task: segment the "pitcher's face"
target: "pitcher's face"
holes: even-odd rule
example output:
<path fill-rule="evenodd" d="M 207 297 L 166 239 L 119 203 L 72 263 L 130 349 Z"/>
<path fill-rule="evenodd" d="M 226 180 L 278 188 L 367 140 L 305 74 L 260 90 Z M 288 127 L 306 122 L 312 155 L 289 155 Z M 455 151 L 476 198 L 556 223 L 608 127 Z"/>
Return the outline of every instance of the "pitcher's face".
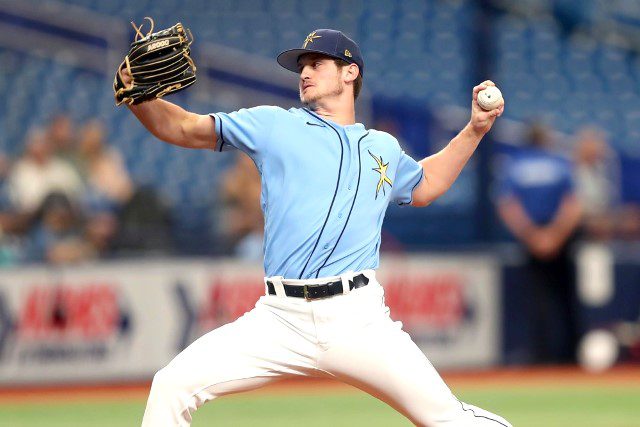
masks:
<path fill-rule="evenodd" d="M 334 59 L 320 54 L 312 54 L 302 55 L 298 61 L 300 74 L 299 87 L 300 99 L 303 104 L 309 104 L 317 102 L 326 97 L 332 97 L 341 95 L 344 91 L 344 84 L 342 80 L 342 72 L 336 64 Z"/>

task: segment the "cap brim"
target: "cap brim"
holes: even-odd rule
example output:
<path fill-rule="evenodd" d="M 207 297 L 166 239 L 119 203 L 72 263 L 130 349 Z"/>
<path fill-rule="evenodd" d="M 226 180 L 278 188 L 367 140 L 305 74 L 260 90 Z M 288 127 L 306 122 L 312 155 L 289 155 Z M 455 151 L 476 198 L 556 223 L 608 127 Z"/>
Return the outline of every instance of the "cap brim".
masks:
<path fill-rule="evenodd" d="M 338 59 L 342 59 L 340 57 L 328 54 L 322 51 L 310 49 L 305 49 L 300 48 L 296 49 L 292 49 L 281 52 L 277 57 L 277 61 L 282 67 L 295 73 L 299 73 L 298 64 L 298 60 L 302 54 L 315 53 L 323 55 L 329 57 Z"/>

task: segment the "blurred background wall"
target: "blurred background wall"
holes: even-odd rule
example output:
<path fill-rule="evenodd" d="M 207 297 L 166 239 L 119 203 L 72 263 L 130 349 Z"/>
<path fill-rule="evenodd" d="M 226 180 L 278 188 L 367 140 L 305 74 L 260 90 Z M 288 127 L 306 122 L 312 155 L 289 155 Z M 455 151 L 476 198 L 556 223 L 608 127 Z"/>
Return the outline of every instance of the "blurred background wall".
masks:
<path fill-rule="evenodd" d="M 358 108 L 358 121 L 397 136 L 406 151 L 418 159 L 441 149 L 468 120 L 471 88 L 486 78 L 498 83 L 507 102 L 506 111 L 450 191 L 426 210 L 390 206 L 383 232 L 382 251 L 401 260 L 409 254 L 428 270 L 423 285 L 434 289 L 417 311 L 444 310 L 443 317 L 422 318 L 431 342 L 440 342 L 452 355 L 459 351 L 445 337 L 468 319 L 485 319 L 493 356 L 458 366 L 574 362 L 577 354 L 614 361 L 639 361 L 638 330 L 640 311 L 640 25 L 640 4 L 632 0 L 388 0 L 358 1 L 254 0 L 0 1 L 0 159 L 0 342 L 6 347 L 25 338 L 22 315 L 32 303 L 54 337 L 64 334 L 65 303 L 65 286 L 84 288 L 88 276 L 103 277 L 105 265 L 118 266 L 108 277 L 125 277 L 132 260 L 168 258 L 175 284 L 190 281 L 181 273 L 185 259 L 204 258 L 204 263 L 216 266 L 230 258 L 258 264 L 261 254 L 261 218 L 256 204 L 246 206 L 240 194 L 246 188 L 259 195 L 259 177 L 243 157 L 180 149 L 156 141 L 125 108 L 115 108 L 111 86 L 114 72 L 134 35 L 129 20 L 140 24 L 145 16 L 152 16 L 158 29 L 182 22 L 195 34 L 193 53 L 199 75 L 197 85 L 169 99 L 199 114 L 264 104 L 297 106 L 296 76 L 280 69 L 273 60 L 279 51 L 299 45 L 313 28 L 337 28 L 359 42 L 368 70 Z M 533 221 L 541 229 L 552 223 L 565 196 L 581 205 L 578 222 L 550 239 L 554 248 L 542 257 L 509 226 L 509 201 L 535 206 L 550 219 Z M 567 260 L 576 271 L 548 289 L 534 278 L 555 259 Z M 476 279 L 457 269 L 467 258 L 487 260 L 492 279 Z M 133 275 L 130 281 L 107 284 L 118 296 L 118 312 L 126 312 L 128 289 L 143 279 Z M 534 130 L 544 132 L 544 164 L 529 168 Z M 579 346 L 592 330 L 607 331 L 591 352 Z M 128 332 L 145 316 L 132 314 L 118 318 Z M 445 273 L 427 267 L 442 256 L 453 262 Z M 406 271 L 406 264 L 395 260 L 388 269 L 398 275 Z M 440 304 L 439 296 L 460 295 L 459 304 Z M 476 295 L 493 285 L 487 305 Z M 397 309 L 401 316 L 416 315 L 416 309 Z M 37 286 L 64 291 L 38 293 Z M 163 354 L 177 352 L 182 344 L 175 344 Z M 171 285 L 165 291 L 175 296 L 179 287 Z M 479 314 L 497 313 L 495 321 Z M 567 179 L 553 181 L 556 172 Z M 557 335 L 544 333 L 565 328 Z"/>

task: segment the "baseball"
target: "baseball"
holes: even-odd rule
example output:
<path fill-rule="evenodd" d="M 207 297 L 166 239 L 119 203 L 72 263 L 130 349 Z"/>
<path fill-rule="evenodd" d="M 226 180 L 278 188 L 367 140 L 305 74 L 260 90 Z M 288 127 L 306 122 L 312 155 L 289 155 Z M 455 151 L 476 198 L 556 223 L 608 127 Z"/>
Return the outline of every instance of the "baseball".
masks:
<path fill-rule="evenodd" d="M 488 86 L 487 88 L 482 90 L 478 92 L 477 101 L 481 108 L 487 111 L 493 110 L 499 106 L 502 99 L 502 95 L 500 90 L 495 86 Z"/>
<path fill-rule="evenodd" d="M 618 358 L 619 352 L 619 346 L 615 337 L 611 332 L 604 330 L 594 330 L 587 333 L 581 340 L 578 351 L 578 360 L 581 366 L 586 370 L 592 372 L 601 372 L 608 369 L 614 365 Z"/>

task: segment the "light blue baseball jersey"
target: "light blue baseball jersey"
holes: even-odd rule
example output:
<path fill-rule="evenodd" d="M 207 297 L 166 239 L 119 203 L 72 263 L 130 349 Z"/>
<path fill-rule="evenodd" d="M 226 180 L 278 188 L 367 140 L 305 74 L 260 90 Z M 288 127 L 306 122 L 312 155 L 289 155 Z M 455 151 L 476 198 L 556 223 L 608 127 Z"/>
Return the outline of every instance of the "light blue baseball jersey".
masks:
<path fill-rule="evenodd" d="M 264 266 L 266 275 L 297 279 L 337 276 L 345 272 L 373 269 L 378 266 L 382 224 L 388 204 L 392 201 L 402 204 L 410 204 L 413 191 L 423 179 L 423 168 L 402 150 L 395 138 L 384 132 L 366 129 L 361 123 L 343 126 L 324 119 L 309 109 L 293 108 L 289 110 L 271 106 L 262 106 L 229 113 L 213 113 L 217 138 L 216 150 L 240 149 L 251 157 L 260 171 L 262 185 L 261 204 L 265 219 Z"/>

